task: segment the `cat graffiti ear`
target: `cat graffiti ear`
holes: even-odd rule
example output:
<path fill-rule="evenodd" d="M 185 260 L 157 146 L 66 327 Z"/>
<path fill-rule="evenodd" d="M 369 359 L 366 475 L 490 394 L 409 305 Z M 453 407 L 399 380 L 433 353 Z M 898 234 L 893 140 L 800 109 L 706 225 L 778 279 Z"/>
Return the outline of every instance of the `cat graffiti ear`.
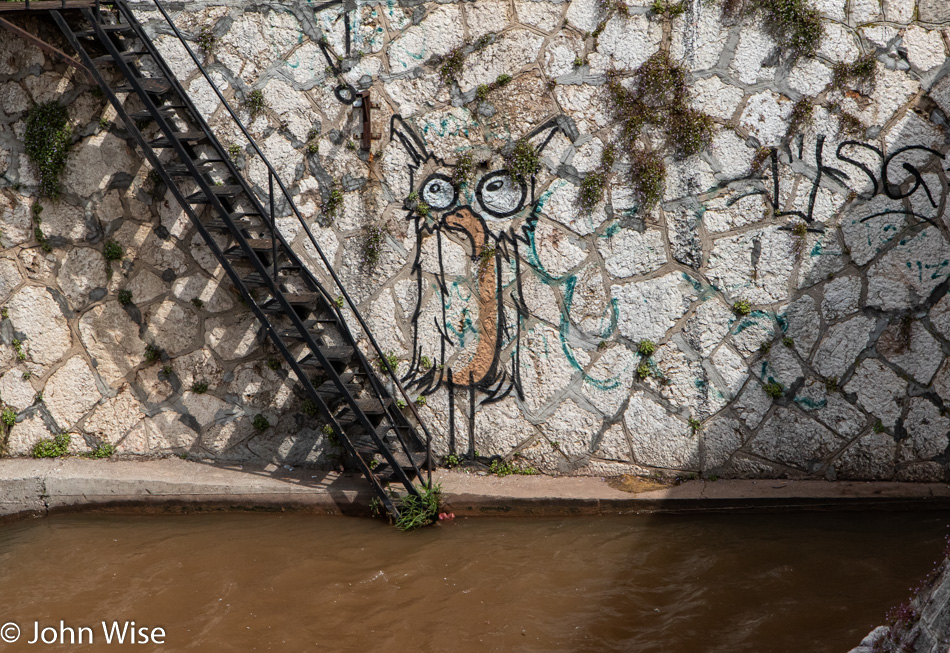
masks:
<path fill-rule="evenodd" d="M 430 155 L 423 140 L 407 122 L 400 115 L 393 115 L 391 119 L 391 129 L 390 133 L 391 139 L 400 143 L 408 155 L 412 163 L 413 167 L 417 168 L 427 160 Z"/>

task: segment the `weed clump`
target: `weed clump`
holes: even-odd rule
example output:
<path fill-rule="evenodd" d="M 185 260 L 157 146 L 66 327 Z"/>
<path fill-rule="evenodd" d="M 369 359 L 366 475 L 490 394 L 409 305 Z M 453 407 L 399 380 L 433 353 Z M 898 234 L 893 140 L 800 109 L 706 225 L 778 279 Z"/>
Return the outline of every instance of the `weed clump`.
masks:
<path fill-rule="evenodd" d="M 452 175 L 452 182 L 457 187 L 470 184 L 474 176 L 475 170 L 475 164 L 473 155 L 469 151 L 459 155 L 454 169 Z"/>
<path fill-rule="evenodd" d="M 523 138 L 518 140 L 510 150 L 504 157 L 506 168 L 513 177 L 520 182 L 524 183 L 532 176 L 540 170 L 541 166 L 540 156 L 535 148 L 529 143 L 527 139 Z"/>
<path fill-rule="evenodd" d="M 62 433 L 51 439 L 43 439 L 36 443 L 32 451 L 33 458 L 50 458 L 61 457 L 67 454 L 71 438 L 68 433 Z"/>
<path fill-rule="evenodd" d="M 269 420 L 262 414 L 257 414 L 253 419 L 252 425 L 257 432 L 262 432 L 269 428 L 270 426 Z"/>
<path fill-rule="evenodd" d="M 365 228 L 364 242 L 362 256 L 362 262 L 364 266 L 372 268 L 378 264 L 382 254 L 383 244 L 386 232 L 382 227 L 372 225 Z"/>
<path fill-rule="evenodd" d="M 324 216 L 330 221 L 338 217 L 343 205 L 344 198 L 343 191 L 334 184 L 329 191 L 326 199 L 323 203 L 322 208 Z"/>
<path fill-rule="evenodd" d="M 606 171 L 596 170 L 587 174 L 581 182 L 579 194 L 579 201 L 582 211 L 587 212 L 591 212 L 596 205 L 600 202 L 603 197 L 607 179 Z"/>
<path fill-rule="evenodd" d="M 423 485 L 420 489 L 419 496 L 411 494 L 399 499 L 396 506 L 399 516 L 395 523 L 396 528 L 403 531 L 409 531 L 417 529 L 435 522 L 437 518 L 441 496 L 441 487 L 437 485 Z"/>
<path fill-rule="evenodd" d="M 794 105 L 789 121 L 787 135 L 790 136 L 804 127 L 811 123 L 814 112 L 814 106 L 810 98 L 803 98 Z"/>
<path fill-rule="evenodd" d="M 17 413 L 13 408 L 9 407 L 5 407 L 0 414 L 0 420 L 8 429 L 13 427 L 16 421 L 17 417 Z"/>
<path fill-rule="evenodd" d="M 40 180 L 39 190 L 40 196 L 55 199 L 60 195 L 60 176 L 65 168 L 72 135 L 72 130 L 69 123 L 67 109 L 53 101 L 32 106 L 27 114 L 25 136 L 25 148 L 27 156 L 38 171 Z"/>
<path fill-rule="evenodd" d="M 117 296 L 118 300 L 121 305 L 128 305 L 132 304 L 133 300 L 132 290 L 124 289 L 119 291 Z"/>
<path fill-rule="evenodd" d="M 862 86 L 870 90 L 879 63 L 871 52 L 860 57 L 852 63 L 839 63 L 834 65 L 832 86 L 841 89 L 849 85 Z"/>
<path fill-rule="evenodd" d="M 656 345 L 653 341 L 646 339 L 639 341 L 638 352 L 641 356 L 646 357 L 652 356 L 656 349 Z"/>
<path fill-rule="evenodd" d="M 675 3 L 669 1 L 671 0 L 653 0 L 651 7 L 652 12 L 657 15 L 669 18 L 673 18 L 684 13 L 686 9 L 685 0 Z"/>
<path fill-rule="evenodd" d="M 103 442 L 96 445 L 89 457 L 97 459 L 110 458 L 115 454 L 116 450 L 115 446 L 107 442 Z"/>
<path fill-rule="evenodd" d="M 770 381 L 764 385 L 764 390 L 767 395 L 773 399 L 777 399 L 782 397 L 784 393 L 784 387 L 779 383 L 775 381 Z"/>
<path fill-rule="evenodd" d="M 764 13 L 766 30 L 776 41 L 782 49 L 790 53 L 792 57 L 803 56 L 814 56 L 819 48 L 823 33 L 823 29 L 818 10 L 808 5 L 806 0 L 753 0 L 752 13 Z"/>
<path fill-rule="evenodd" d="M 104 256 L 107 261 L 114 261 L 121 260 L 124 253 L 122 246 L 116 240 L 109 240 L 105 243 L 103 252 Z"/>
<path fill-rule="evenodd" d="M 666 177 L 666 168 L 661 156 L 656 152 L 648 150 L 638 150 L 631 155 L 631 174 L 637 198 L 643 207 L 647 209 L 652 208 L 662 199 Z"/>
<path fill-rule="evenodd" d="M 205 55 L 210 55 L 213 51 L 217 39 L 211 27 L 209 26 L 203 26 L 199 31 L 196 37 L 196 43 Z"/>
<path fill-rule="evenodd" d="M 264 96 L 262 91 L 258 89 L 252 91 L 247 95 L 246 106 L 249 112 L 252 121 L 267 108 Z"/>
<path fill-rule="evenodd" d="M 739 300 L 734 303 L 732 308 L 734 312 L 741 316 L 746 316 L 750 314 L 752 310 L 752 307 L 750 302 L 746 300 Z"/>
<path fill-rule="evenodd" d="M 201 381 L 197 380 L 192 383 L 191 387 L 191 391 L 196 394 L 203 394 L 208 391 L 209 385 L 206 381 Z"/>

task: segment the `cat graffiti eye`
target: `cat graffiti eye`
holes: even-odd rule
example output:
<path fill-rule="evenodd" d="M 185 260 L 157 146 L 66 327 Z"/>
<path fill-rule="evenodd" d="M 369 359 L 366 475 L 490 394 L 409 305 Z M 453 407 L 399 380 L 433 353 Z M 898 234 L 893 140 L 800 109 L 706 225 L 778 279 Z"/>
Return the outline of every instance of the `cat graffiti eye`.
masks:
<path fill-rule="evenodd" d="M 420 195 L 422 200 L 432 209 L 441 210 L 447 209 L 453 205 L 457 198 L 457 192 L 449 177 L 441 174 L 434 174 L 429 176 L 423 185 Z"/>
<path fill-rule="evenodd" d="M 526 198 L 527 188 L 525 184 L 517 181 L 505 169 L 487 174 L 480 180 L 476 190 L 476 195 L 483 209 L 492 217 L 501 218 L 509 217 L 519 211 L 522 207 Z"/>

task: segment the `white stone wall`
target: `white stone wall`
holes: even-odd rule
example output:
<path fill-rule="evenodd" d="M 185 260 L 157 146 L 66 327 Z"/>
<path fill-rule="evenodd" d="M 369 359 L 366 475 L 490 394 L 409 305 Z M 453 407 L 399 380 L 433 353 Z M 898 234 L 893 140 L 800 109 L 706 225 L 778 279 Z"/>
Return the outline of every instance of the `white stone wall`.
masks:
<path fill-rule="evenodd" d="M 325 463 L 323 436 L 304 427 L 284 371 L 267 365 L 271 357 L 261 346 L 256 325 L 174 200 L 153 193 L 147 166 L 128 141 L 112 110 L 85 77 L 9 34 L 0 39 L 0 302 L 0 402 L 17 414 L 17 422 L 0 436 L 0 453 L 16 456 L 29 455 L 38 440 L 70 432 L 72 453 L 87 453 L 101 443 L 113 444 L 119 456 L 187 455 L 229 461 L 275 461 Z M 64 176 L 62 196 L 57 202 L 38 198 L 36 173 L 24 153 L 23 137 L 28 106 L 54 98 L 68 106 L 75 137 Z M 104 244 L 116 240 L 125 250 L 121 261 L 106 261 Z M 23 25 L 57 43 L 53 25 L 29 21 Z M 260 434 L 251 424 L 256 414 L 264 414 L 272 426 Z M 148 345 L 161 354 L 158 361 L 145 360 Z M 131 304 L 119 303 L 121 291 L 131 291 Z M 49 251 L 44 251 L 35 229 L 46 237 Z"/>
<path fill-rule="evenodd" d="M 171 5 L 175 20 L 195 50 L 202 28 L 217 37 L 211 53 L 200 54 L 215 83 L 248 120 L 245 97 L 260 89 L 268 108 L 249 123 L 257 141 L 295 194 L 297 203 L 385 349 L 400 358 L 399 371 L 426 403 L 420 410 L 436 437 L 435 451 L 512 456 L 546 472 L 603 474 L 655 470 L 725 476 L 934 480 L 946 478 L 950 395 L 950 300 L 945 297 L 950 266 L 947 213 L 947 117 L 950 113 L 947 4 L 933 0 L 820 0 L 825 37 L 816 56 L 789 59 L 755 15 L 725 20 L 719 2 L 687 0 L 685 13 L 672 19 L 652 13 L 649 2 L 628 2 L 626 16 L 593 1 L 478 0 L 459 3 L 228 4 L 196 2 Z M 625 151 L 611 170 L 605 200 L 589 212 L 579 210 L 577 186 L 619 134 L 604 85 L 610 69 L 626 77 L 658 50 L 666 51 L 689 72 L 693 106 L 711 115 L 717 125 L 711 148 L 682 162 L 668 158 L 664 198 L 653 210 L 638 207 Z M 238 145 L 250 180 L 263 185 L 261 169 L 183 49 L 148 2 L 140 2 L 139 15 L 223 142 Z M 507 148 L 523 136 L 541 152 L 543 166 L 518 201 L 517 187 L 488 188 Z M 879 61 L 873 84 L 835 88 L 832 67 L 870 53 Z M 360 152 L 361 110 L 333 94 L 341 81 L 372 96 L 371 152 Z M 473 182 L 444 196 L 422 182 L 447 175 L 466 152 L 478 163 Z M 457 85 L 444 82 L 436 59 L 468 44 Z M 786 138 L 793 105 L 811 97 L 814 118 L 791 139 Z M 173 236 L 193 246 L 170 207 L 154 211 Z M 385 231 L 378 263 L 365 264 L 367 236 L 377 228 Z M 319 210 L 334 187 L 345 191 L 342 211 L 331 220 Z M 290 215 L 284 229 L 305 258 L 315 253 Z M 227 358 L 215 349 L 217 321 L 211 316 L 203 331 L 216 362 Z M 843 113 L 854 115 L 866 128 L 860 138 L 844 133 Z M 410 209 L 414 191 L 434 207 L 427 218 Z M 477 88 L 507 74 L 513 81 L 478 98 Z M 174 312 L 173 321 L 193 308 L 167 288 Z M 661 148 L 661 134 L 647 128 L 640 140 Z M 636 351 L 642 339 L 658 344 L 649 358 Z M 775 148 L 762 168 L 752 166 L 762 148 Z M 277 381 L 256 364 L 261 389 Z M 802 237 L 792 230 L 805 216 L 810 230 Z M 239 309 L 232 309 L 226 324 L 237 329 Z M 767 396 L 769 384 L 780 384 L 782 397 Z M 748 315 L 733 310 L 735 302 L 749 302 Z"/>

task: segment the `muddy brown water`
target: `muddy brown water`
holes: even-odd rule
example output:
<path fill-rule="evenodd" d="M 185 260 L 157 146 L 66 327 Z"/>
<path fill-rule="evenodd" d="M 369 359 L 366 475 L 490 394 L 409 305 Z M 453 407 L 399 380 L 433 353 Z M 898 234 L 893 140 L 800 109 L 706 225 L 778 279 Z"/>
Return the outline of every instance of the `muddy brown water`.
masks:
<path fill-rule="evenodd" d="M 248 514 L 160 515 L 80 514 L 0 526 L 0 623 L 17 622 L 23 635 L 16 644 L 0 644 L 0 651 L 310 651 L 465 652 L 469 651 L 792 652 L 845 652 L 855 645 L 941 556 L 950 513 L 825 513 L 668 515 L 550 519 L 468 519 L 404 535 L 377 522 L 361 519 L 254 513 Z M 101 621 L 164 628 L 164 644 L 106 645 Z M 30 644 L 36 622 L 60 636 L 60 619 L 67 628 L 90 627 L 92 645 Z"/>

